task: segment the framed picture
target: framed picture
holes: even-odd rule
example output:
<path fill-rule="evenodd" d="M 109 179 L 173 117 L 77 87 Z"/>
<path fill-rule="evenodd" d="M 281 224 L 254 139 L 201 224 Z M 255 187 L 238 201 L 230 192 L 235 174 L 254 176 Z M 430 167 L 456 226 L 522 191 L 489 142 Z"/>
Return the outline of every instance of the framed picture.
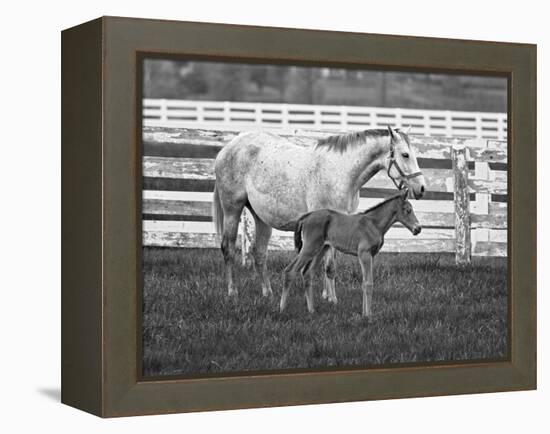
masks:
<path fill-rule="evenodd" d="M 105 17 L 62 31 L 62 402 L 103 417 L 535 389 L 536 374 L 536 49 L 533 45 Z"/>

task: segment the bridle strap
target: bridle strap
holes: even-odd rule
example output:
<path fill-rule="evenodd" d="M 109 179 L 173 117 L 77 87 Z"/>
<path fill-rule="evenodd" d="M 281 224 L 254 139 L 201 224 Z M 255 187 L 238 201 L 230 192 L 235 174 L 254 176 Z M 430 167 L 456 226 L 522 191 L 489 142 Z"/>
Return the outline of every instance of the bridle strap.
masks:
<path fill-rule="evenodd" d="M 391 143 L 390 148 L 390 154 L 389 159 L 390 161 L 387 168 L 387 172 L 388 176 L 393 182 L 396 187 L 400 190 L 402 189 L 405 182 L 403 181 L 410 179 L 420 176 L 423 172 L 419 171 L 409 174 L 405 174 L 397 162 L 395 155 L 395 149 L 393 143 Z M 391 169 L 394 165 L 400 176 L 399 178 L 394 178 L 391 174 Z M 399 183 L 396 181 L 399 180 Z"/>

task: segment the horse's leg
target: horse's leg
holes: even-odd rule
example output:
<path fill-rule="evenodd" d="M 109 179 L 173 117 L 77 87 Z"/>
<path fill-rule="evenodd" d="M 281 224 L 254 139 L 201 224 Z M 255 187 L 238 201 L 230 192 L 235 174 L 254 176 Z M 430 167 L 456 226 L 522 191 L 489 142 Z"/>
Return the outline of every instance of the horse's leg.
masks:
<path fill-rule="evenodd" d="M 373 265 L 373 257 L 369 251 L 360 251 L 358 256 L 361 265 L 362 273 L 362 290 L 363 294 L 362 315 L 366 317 L 371 316 L 372 308 L 373 282 L 373 273 L 372 269 Z"/>
<path fill-rule="evenodd" d="M 324 287 L 322 297 L 335 304 L 337 303 L 337 299 L 335 287 L 335 250 L 332 246 L 326 249 L 324 257 L 325 271 Z"/>
<path fill-rule="evenodd" d="M 232 207 L 228 210 L 224 210 L 223 232 L 222 237 L 221 248 L 224 258 L 226 273 L 226 278 L 228 289 L 228 293 L 230 296 L 239 294 L 235 288 L 233 281 L 233 271 L 235 259 L 235 245 L 237 236 L 240 217 L 243 206 L 240 207 Z"/>
<path fill-rule="evenodd" d="M 296 271 L 295 266 L 298 261 L 300 257 L 299 255 L 285 268 L 283 278 L 283 288 L 280 303 L 280 312 L 283 312 L 286 306 L 290 285 L 294 280 L 296 275 Z"/>
<path fill-rule="evenodd" d="M 266 263 L 267 263 L 267 254 L 269 241 L 272 232 L 272 228 L 266 224 L 254 214 L 255 224 L 255 239 L 252 251 L 256 272 L 261 276 L 262 294 L 264 296 L 269 296 L 273 295 L 268 275 Z"/>

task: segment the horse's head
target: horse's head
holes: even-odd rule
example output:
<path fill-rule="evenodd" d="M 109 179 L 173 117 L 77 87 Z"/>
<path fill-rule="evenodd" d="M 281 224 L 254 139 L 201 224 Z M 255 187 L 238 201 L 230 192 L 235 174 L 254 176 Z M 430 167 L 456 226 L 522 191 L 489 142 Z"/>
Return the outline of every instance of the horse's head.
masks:
<path fill-rule="evenodd" d="M 410 230 L 413 235 L 418 235 L 421 231 L 421 226 L 415 214 L 411 203 L 407 200 L 408 192 L 406 187 L 401 194 L 401 199 L 398 205 L 396 220 L 397 221 L 403 224 L 406 228 Z"/>
<path fill-rule="evenodd" d="M 405 133 L 388 126 L 390 141 L 390 155 L 388 159 L 386 168 L 388 175 L 394 182 L 398 188 L 408 187 L 415 199 L 421 198 L 424 194 L 426 187 L 425 179 L 419 168 L 415 152 L 411 145 L 407 134 L 408 130 Z"/>

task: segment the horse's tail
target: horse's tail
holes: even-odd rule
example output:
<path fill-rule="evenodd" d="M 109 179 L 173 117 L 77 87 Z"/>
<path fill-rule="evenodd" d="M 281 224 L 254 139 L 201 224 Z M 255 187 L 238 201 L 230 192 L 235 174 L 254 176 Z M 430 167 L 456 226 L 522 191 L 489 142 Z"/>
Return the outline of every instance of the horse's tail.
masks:
<path fill-rule="evenodd" d="M 216 229 L 216 233 L 221 236 L 223 232 L 223 227 L 224 219 L 223 208 L 222 208 L 218 190 L 217 187 L 217 183 L 215 183 L 213 196 L 212 209 L 212 215 L 214 224 Z"/>

